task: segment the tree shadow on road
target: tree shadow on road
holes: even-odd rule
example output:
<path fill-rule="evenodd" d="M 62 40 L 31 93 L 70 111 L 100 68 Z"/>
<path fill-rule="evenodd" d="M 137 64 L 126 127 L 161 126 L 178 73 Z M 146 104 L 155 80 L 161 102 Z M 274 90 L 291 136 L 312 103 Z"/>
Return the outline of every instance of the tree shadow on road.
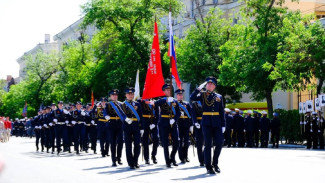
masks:
<path fill-rule="evenodd" d="M 204 174 L 200 174 L 192 176 L 190 176 L 182 178 L 170 179 L 172 180 L 179 181 L 186 180 L 190 180 L 201 179 L 213 176 L 216 176 L 214 175 L 209 175 L 205 173 Z"/>

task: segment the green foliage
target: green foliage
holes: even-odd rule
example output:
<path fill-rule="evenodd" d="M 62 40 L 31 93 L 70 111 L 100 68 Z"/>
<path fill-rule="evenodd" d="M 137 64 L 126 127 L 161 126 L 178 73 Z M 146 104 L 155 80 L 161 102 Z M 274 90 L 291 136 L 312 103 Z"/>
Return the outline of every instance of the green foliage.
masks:
<path fill-rule="evenodd" d="M 229 38 L 232 20 L 230 20 L 223 18 L 223 12 L 219 9 L 211 8 L 204 20 L 204 22 L 197 20 L 195 25 L 192 25 L 186 33 L 186 38 L 179 40 L 177 49 L 178 69 L 180 76 L 184 82 L 188 82 L 193 85 L 197 85 L 203 82 L 206 77 L 212 75 L 219 79 L 220 71 L 218 67 L 222 64 L 222 59 L 219 55 L 221 46 L 226 43 Z M 228 87 L 228 85 L 218 85 L 216 90 L 224 96 L 231 96 L 228 98 L 228 102 L 232 102 L 233 99 L 239 101 L 241 95 L 237 92 L 234 87 Z"/>
<path fill-rule="evenodd" d="M 302 142 L 302 139 L 300 125 L 299 121 L 300 121 L 299 111 L 297 110 L 287 110 L 289 111 L 283 110 L 278 110 L 280 116 L 279 117 L 279 118 L 281 122 L 280 130 L 281 128 L 280 134 L 280 138 L 285 140 L 288 143 L 293 143 Z"/>

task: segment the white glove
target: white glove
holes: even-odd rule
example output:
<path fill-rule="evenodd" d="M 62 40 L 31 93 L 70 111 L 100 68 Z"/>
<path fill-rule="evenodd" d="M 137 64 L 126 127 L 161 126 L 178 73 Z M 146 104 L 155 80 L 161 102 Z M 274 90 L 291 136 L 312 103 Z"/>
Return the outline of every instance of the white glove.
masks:
<path fill-rule="evenodd" d="M 65 123 L 68 124 L 70 122 L 66 120 Z"/>
<path fill-rule="evenodd" d="M 53 124 L 51 123 L 49 123 L 49 126 L 53 126 Z"/>
<path fill-rule="evenodd" d="M 305 126 L 306 124 L 308 123 L 304 121 L 305 122 L 303 122 Z"/>
<path fill-rule="evenodd" d="M 319 133 L 322 131 L 318 130 Z"/>
<path fill-rule="evenodd" d="M 57 123 L 55 122 L 59 121 L 57 119 L 53 119 L 53 122 Z"/>
<path fill-rule="evenodd" d="M 181 116 L 184 116 L 184 112 L 182 110 L 181 112 Z"/>
<path fill-rule="evenodd" d="M 200 129 L 200 124 L 199 123 L 195 123 L 196 128 L 199 129 Z"/>
<path fill-rule="evenodd" d="M 110 116 L 106 115 L 105 118 L 107 120 L 111 119 L 110 118 Z"/>
<path fill-rule="evenodd" d="M 100 104 L 100 103 L 99 101 L 96 105 L 98 108 Z"/>
<path fill-rule="evenodd" d="M 313 132 L 312 128 L 310 131 L 311 132 Z"/>
<path fill-rule="evenodd" d="M 152 124 L 149 126 L 150 128 L 151 131 L 154 127 L 155 129 L 155 124 Z"/>
<path fill-rule="evenodd" d="M 192 126 L 190 126 L 190 132 L 193 134 L 194 127 Z"/>
<path fill-rule="evenodd" d="M 71 122 L 73 125 L 76 124 L 76 121 L 71 121 Z"/>
<path fill-rule="evenodd" d="M 47 128 L 48 127 L 47 124 L 42 125 Z"/>
<path fill-rule="evenodd" d="M 70 114 L 68 113 L 70 112 L 65 109 L 63 110 L 64 114 Z"/>
<path fill-rule="evenodd" d="M 174 119 L 170 119 L 170 125 L 172 125 L 176 122 L 175 121 Z"/>
<path fill-rule="evenodd" d="M 129 124 L 133 123 L 131 122 L 133 121 L 129 118 L 126 118 L 125 121 Z"/>
<path fill-rule="evenodd" d="M 224 128 L 226 127 L 222 127 L 222 133 L 224 133 L 226 129 Z"/>
<path fill-rule="evenodd" d="M 144 130 L 140 130 L 141 138 L 143 136 L 144 132 Z"/>
<path fill-rule="evenodd" d="M 81 113 L 82 116 L 85 116 L 86 114 L 83 110 Z"/>
<path fill-rule="evenodd" d="M 91 124 L 93 124 L 94 126 L 95 122 L 94 120 L 93 120 L 91 120 Z"/>
<path fill-rule="evenodd" d="M 154 101 L 152 99 L 151 101 L 150 99 L 149 104 L 153 106 L 154 105 Z"/>
<path fill-rule="evenodd" d="M 323 120 L 323 119 L 321 119 L 320 121 L 322 124 Z"/>
<path fill-rule="evenodd" d="M 201 84 L 198 88 L 199 90 L 203 90 L 201 89 L 204 88 L 207 83 L 208 82 L 205 82 Z"/>
<path fill-rule="evenodd" d="M 300 125 L 304 124 L 302 123 L 304 122 L 300 121 Z"/>
<path fill-rule="evenodd" d="M 245 128 L 244 131 L 245 132 L 246 132 Z"/>
<path fill-rule="evenodd" d="M 167 100 L 167 102 L 173 102 L 174 100 L 174 98 L 172 97 L 168 97 Z"/>

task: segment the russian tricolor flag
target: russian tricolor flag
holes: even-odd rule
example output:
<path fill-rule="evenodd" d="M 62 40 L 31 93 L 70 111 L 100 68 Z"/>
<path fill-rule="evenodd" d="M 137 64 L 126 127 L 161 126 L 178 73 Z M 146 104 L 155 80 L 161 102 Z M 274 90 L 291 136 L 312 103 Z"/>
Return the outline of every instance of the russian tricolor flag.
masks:
<path fill-rule="evenodd" d="M 169 34 L 170 32 L 169 39 L 169 47 L 168 56 L 171 57 L 172 66 L 172 70 L 171 72 L 172 76 L 175 80 L 178 88 L 181 89 L 181 81 L 178 74 L 177 65 L 176 55 L 174 41 L 172 25 L 172 15 L 170 11 L 169 13 Z"/>

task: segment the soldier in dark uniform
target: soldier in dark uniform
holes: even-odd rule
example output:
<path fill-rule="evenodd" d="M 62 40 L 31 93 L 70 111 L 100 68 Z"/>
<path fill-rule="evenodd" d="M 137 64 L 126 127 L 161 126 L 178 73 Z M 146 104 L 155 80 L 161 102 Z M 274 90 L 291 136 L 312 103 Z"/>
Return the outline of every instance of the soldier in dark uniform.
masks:
<path fill-rule="evenodd" d="M 93 110 L 92 110 L 95 115 L 96 121 L 95 119 L 95 124 L 97 124 L 97 131 L 100 142 L 100 148 L 102 157 L 108 156 L 110 140 L 108 124 L 108 119 L 105 119 L 105 116 L 107 116 L 107 108 L 106 108 L 108 100 L 104 97 L 102 97 L 101 100 L 101 102 L 97 103 Z"/>
<path fill-rule="evenodd" d="M 152 149 L 151 158 L 154 164 L 157 164 L 156 153 L 157 155 L 157 150 L 159 143 L 158 134 L 157 123 L 157 119 L 155 115 L 156 111 L 155 112 L 154 106 L 150 105 L 148 100 L 141 100 L 137 101 L 141 104 L 142 114 L 142 121 L 143 125 L 144 133 L 142 137 L 142 142 L 143 154 L 145 161 L 146 164 L 150 164 L 149 159 L 149 140 L 151 139 L 153 146 L 152 144 Z"/>
<path fill-rule="evenodd" d="M 73 133 L 71 132 L 73 129 L 71 122 L 72 117 L 70 111 L 70 107 L 66 107 L 63 109 L 65 124 L 63 132 L 63 142 L 64 148 L 63 150 L 64 152 L 69 151 L 67 152 L 71 153 L 71 146 Z"/>
<path fill-rule="evenodd" d="M 254 141 L 253 143 L 254 147 L 258 147 L 259 145 L 260 134 L 259 131 L 259 123 L 260 119 L 258 115 L 257 111 L 253 111 L 254 114 L 253 115 L 254 118 L 253 119 L 254 130 L 253 133 L 253 141 Z"/>
<path fill-rule="evenodd" d="M 54 132 L 56 131 L 55 128 L 55 124 L 56 124 L 54 120 L 54 112 L 56 109 L 56 104 L 54 103 L 52 103 L 50 111 L 48 114 L 47 119 L 48 117 L 49 133 L 49 140 L 50 148 L 52 148 L 52 154 L 54 154 L 55 144 L 56 133 Z"/>
<path fill-rule="evenodd" d="M 96 153 L 97 141 L 97 130 L 96 115 L 94 111 L 93 110 L 93 106 L 89 103 L 87 104 L 86 119 L 86 124 L 89 129 L 89 137 L 91 145 L 91 150 L 93 150 L 94 154 L 98 154 Z"/>
<path fill-rule="evenodd" d="M 16 118 L 15 121 L 14 120 L 12 127 L 13 125 L 13 136 L 14 134 L 17 138 L 19 134 L 18 130 L 19 132 L 19 125 L 18 118 Z"/>
<path fill-rule="evenodd" d="M 226 130 L 224 134 L 225 140 L 224 145 L 228 147 L 231 147 L 231 133 L 232 133 L 231 129 L 233 118 L 234 117 L 230 114 L 231 110 L 227 108 L 225 108 L 225 117 L 226 123 L 225 121 L 226 125 Z"/>
<path fill-rule="evenodd" d="M 36 151 L 39 151 L 39 143 L 41 136 L 41 131 L 42 127 L 41 129 L 40 119 L 42 112 L 40 109 L 38 112 L 38 115 L 34 117 L 34 120 L 32 121 L 32 125 L 34 128 L 35 135 L 36 139 Z"/>
<path fill-rule="evenodd" d="M 312 112 L 312 116 L 309 118 L 308 118 L 306 126 L 307 142 L 307 149 L 314 148 L 312 149 L 317 149 L 318 143 L 318 131 L 317 118 L 317 114 L 316 112 Z"/>
<path fill-rule="evenodd" d="M 46 134 L 46 130 L 45 126 L 47 126 L 46 123 L 46 107 L 43 107 L 42 113 L 39 118 L 39 123 L 41 130 L 41 147 L 42 147 L 41 151 L 44 152 L 44 147 L 47 147 Z"/>
<path fill-rule="evenodd" d="M 49 149 L 51 148 L 50 133 L 50 129 L 49 122 L 50 124 L 49 118 L 51 110 L 51 108 L 52 107 L 48 106 L 46 108 L 46 113 L 43 117 L 43 125 L 44 135 L 45 141 L 44 139 L 45 145 L 45 146 L 47 149 L 47 153 L 49 153 Z"/>
<path fill-rule="evenodd" d="M 271 121 L 271 140 L 273 145 L 272 148 L 277 148 L 279 147 L 280 131 L 280 121 L 278 113 L 273 113 L 274 118 Z"/>
<path fill-rule="evenodd" d="M 206 168 L 208 174 L 215 174 L 215 171 L 220 174 L 220 170 L 218 166 L 218 161 L 224 141 L 223 133 L 225 132 L 225 117 L 224 112 L 223 99 L 221 95 L 214 92 L 217 85 L 217 79 L 211 76 L 206 78 L 206 82 L 200 85 L 199 88 L 194 91 L 191 96 L 191 100 L 196 101 L 200 101 L 203 106 L 202 128 L 204 139 L 205 144 L 204 155 L 204 159 Z M 212 164 L 211 161 L 211 153 L 212 141 L 214 142 L 215 146 Z M 200 90 L 206 85 L 207 91 L 200 93 Z"/>
<path fill-rule="evenodd" d="M 141 135 L 142 137 L 144 132 L 143 128 L 142 115 L 141 105 L 137 102 L 133 101 L 135 89 L 132 87 L 130 87 L 125 90 L 126 99 L 122 105 L 122 109 L 126 116 L 126 118 L 124 122 L 123 123 L 123 127 L 125 143 L 126 155 L 128 164 L 131 170 L 132 169 L 139 168 L 138 161 L 138 160 L 140 153 L 140 147 Z M 133 149 L 132 147 L 132 142 L 134 145 Z"/>
<path fill-rule="evenodd" d="M 23 122 L 25 120 L 23 119 L 19 121 L 19 126 L 18 124 L 19 132 L 19 136 L 22 137 L 23 137 L 25 126 Z"/>
<path fill-rule="evenodd" d="M 180 111 L 179 106 L 175 99 L 171 96 L 171 86 L 168 84 L 164 84 L 162 88 L 163 92 L 165 93 L 166 97 L 161 98 L 155 102 L 151 102 L 151 105 L 155 105 L 156 109 L 156 111 L 160 111 L 160 113 L 159 114 L 155 113 L 157 114 L 159 119 L 158 122 L 160 138 L 162 145 L 164 149 L 164 155 L 167 168 L 171 168 L 171 164 L 175 165 L 173 166 L 178 166 L 176 162 L 175 157 L 177 150 L 179 146 L 179 140 L 177 122 L 180 116 Z M 169 153 L 169 135 L 171 135 L 172 146 L 172 150 L 170 155 Z"/>
<path fill-rule="evenodd" d="M 196 101 L 192 103 L 192 117 L 193 125 L 195 126 L 194 130 L 196 146 L 197 149 L 198 159 L 201 167 L 205 166 L 204 165 L 204 160 L 203 147 L 204 141 L 203 134 L 201 126 L 202 117 L 203 113 L 202 105 L 201 101 Z"/>
<path fill-rule="evenodd" d="M 64 130 L 66 126 L 65 119 L 65 115 L 63 109 L 63 103 L 64 102 L 60 101 L 58 103 L 58 108 L 54 110 L 53 111 L 52 113 L 54 118 L 53 121 L 55 124 L 56 141 L 57 153 L 58 156 L 61 151 L 62 151 L 61 146 L 61 139 L 65 138 L 64 137 Z"/>
<path fill-rule="evenodd" d="M 121 160 L 123 145 L 123 133 L 122 124 L 125 119 L 125 115 L 123 111 L 122 110 L 122 106 L 121 102 L 118 101 L 118 96 L 119 90 L 115 89 L 114 89 L 109 92 L 110 98 L 111 101 L 106 104 L 106 114 L 105 119 L 109 120 L 108 125 L 110 139 L 112 159 L 112 166 L 117 166 L 116 161 L 121 165 L 123 164 Z"/>
<path fill-rule="evenodd" d="M 319 145 L 320 149 L 324 149 L 324 135 L 323 137 L 324 131 L 324 127 L 325 127 L 324 123 L 324 119 L 321 115 L 321 111 L 319 111 L 319 117 L 317 119 L 317 123 L 319 124 L 317 124 L 319 128 L 318 131 L 318 137 Z"/>
<path fill-rule="evenodd" d="M 244 119 L 240 114 L 240 110 L 236 108 L 235 110 L 236 114 L 234 115 L 233 120 L 232 126 L 233 132 L 232 138 L 233 140 L 233 147 L 236 147 L 238 141 L 238 147 L 244 147 L 244 128 L 245 122 L 244 124 Z"/>
<path fill-rule="evenodd" d="M 251 116 L 252 112 L 253 111 L 249 110 L 247 112 L 247 117 L 245 119 L 245 124 L 246 140 L 247 142 L 246 147 L 253 147 L 253 140 L 254 124 L 254 118 Z"/>
<path fill-rule="evenodd" d="M 179 140 L 180 138 L 178 152 L 181 163 L 190 162 L 188 158 L 189 138 L 189 134 L 191 130 L 191 136 L 193 133 L 193 124 L 191 118 L 191 107 L 189 103 L 185 101 L 183 101 L 183 97 L 184 89 L 179 89 L 175 91 L 178 104 L 180 108 L 180 113 L 181 113 L 180 117 L 177 122 L 179 134 Z"/>
<path fill-rule="evenodd" d="M 267 148 L 268 146 L 269 135 L 270 129 L 270 121 L 268 117 L 267 119 L 267 113 L 266 111 L 262 111 L 262 115 L 263 115 L 261 119 L 260 120 L 261 139 L 261 147 Z"/>
<path fill-rule="evenodd" d="M 86 145 L 85 136 L 85 116 L 86 114 L 84 110 L 81 110 L 82 104 L 81 102 L 77 102 L 76 104 L 76 108 L 78 108 L 72 112 L 72 122 L 73 128 L 74 144 L 74 148 L 77 154 L 79 155 L 79 145 L 82 145 L 83 150 L 85 150 L 87 154 L 88 153 Z"/>

